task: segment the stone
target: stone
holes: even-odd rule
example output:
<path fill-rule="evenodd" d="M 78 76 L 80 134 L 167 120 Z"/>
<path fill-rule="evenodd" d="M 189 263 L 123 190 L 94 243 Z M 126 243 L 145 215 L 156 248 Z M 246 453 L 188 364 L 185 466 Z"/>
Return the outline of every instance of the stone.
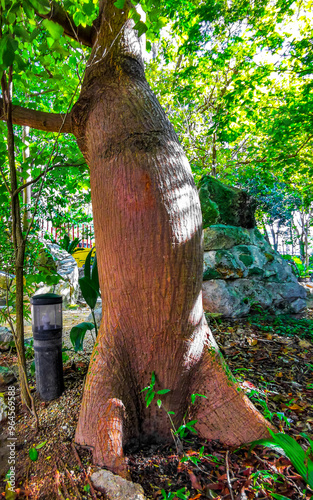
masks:
<path fill-rule="evenodd" d="M 3 396 L 0 396 L 0 422 L 4 422 L 7 418 L 7 408 L 8 408 L 6 404 L 5 403 Z"/>
<path fill-rule="evenodd" d="M 289 307 L 291 313 L 296 314 L 300 313 L 307 305 L 307 304 L 306 300 L 299 298 L 292 302 L 291 303 Z"/>
<path fill-rule="evenodd" d="M 10 343 L 14 341 L 13 336 L 11 332 L 8 328 L 2 326 L 1 328 L 0 326 L 0 351 L 6 351 L 10 349 Z"/>
<path fill-rule="evenodd" d="M 51 286 L 43 286 L 36 291 L 36 295 L 46 293 L 55 293 L 63 296 L 63 305 L 66 306 L 75 304 L 78 298 L 80 290 L 78 280 L 79 276 L 78 267 L 76 262 L 72 255 L 67 252 L 58 245 L 42 240 L 53 261 L 54 268 L 50 270 L 54 270 L 63 278 L 57 285 Z M 53 265 L 49 260 L 51 266 Z"/>
<path fill-rule="evenodd" d="M 102 317 L 102 307 L 99 307 L 94 310 L 94 311 L 96 322 L 99 329 L 100 325 Z M 94 319 L 91 313 L 90 313 L 88 317 L 87 316 L 87 321 L 90 322 L 94 322 Z"/>
<path fill-rule="evenodd" d="M 247 244 L 251 244 L 251 239 L 250 232 L 246 229 L 239 227 L 220 225 L 213 225 L 204 229 L 203 234 L 203 239 L 204 251 L 207 251 L 223 249 L 231 249 L 234 245 Z"/>
<path fill-rule="evenodd" d="M 256 226 L 254 213 L 257 206 L 256 200 L 244 191 L 234 187 L 228 186 L 215 178 L 205 174 L 200 180 L 199 185 L 199 194 L 202 212 L 204 228 L 216 224 L 221 224 L 233 226 L 238 226 L 250 229 Z"/>
<path fill-rule="evenodd" d="M 239 317 L 248 314 L 250 308 L 248 304 L 241 300 L 240 295 L 234 290 L 230 289 L 226 280 L 217 279 L 217 280 L 204 281 L 202 289 L 204 311 L 211 313 L 219 313 L 225 317 Z"/>
<path fill-rule="evenodd" d="M 107 470 L 102 469 L 92 474 L 91 480 L 95 488 L 96 489 L 106 494 L 108 500 L 146 500 L 142 486 L 136 483 L 133 483 Z"/>
<path fill-rule="evenodd" d="M 16 380 L 16 378 L 13 372 L 10 368 L 2 366 L 0 366 L 0 386 L 4 387 L 10 384 Z"/>
<path fill-rule="evenodd" d="M 304 289 L 306 293 L 306 306 L 310 309 L 312 309 L 313 307 L 313 284 L 312 282 L 309 282 L 305 283 L 299 283 Z"/>
<path fill-rule="evenodd" d="M 245 315 L 251 310 L 259 308 L 278 314 L 284 312 L 295 313 L 302 312 L 307 302 L 307 291 L 299 285 L 290 265 L 282 257 L 279 253 L 275 252 L 264 238 L 257 228 L 250 229 L 231 226 L 214 225 L 204 230 L 204 241 L 205 249 L 203 261 L 203 299 L 204 309 L 211 314 L 220 314 L 227 317 L 237 317 Z"/>

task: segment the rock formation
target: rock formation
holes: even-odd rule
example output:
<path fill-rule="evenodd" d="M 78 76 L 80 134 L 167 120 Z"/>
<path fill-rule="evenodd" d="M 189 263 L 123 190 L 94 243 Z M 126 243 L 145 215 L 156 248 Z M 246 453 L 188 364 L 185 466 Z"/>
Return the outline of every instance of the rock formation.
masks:
<path fill-rule="evenodd" d="M 299 285 L 290 265 L 274 250 L 255 226 L 255 217 L 256 201 L 246 193 L 236 188 L 226 186 L 221 182 L 209 176 L 205 176 L 201 179 L 199 192 L 204 222 L 204 230 L 203 234 L 204 242 L 203 297 L 204 308 L 207 312 L 220 314 L 226 317 L 239 317 L 247 314 L 254 309 L 266 309 L 273 313 L 298 313 L 306 307 L 306 292 L 303 287 Z"/>

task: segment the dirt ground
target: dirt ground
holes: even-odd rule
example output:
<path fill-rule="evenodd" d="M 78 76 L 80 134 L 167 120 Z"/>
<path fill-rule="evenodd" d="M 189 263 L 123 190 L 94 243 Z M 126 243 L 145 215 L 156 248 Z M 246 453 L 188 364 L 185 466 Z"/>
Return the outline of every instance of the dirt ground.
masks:
<path fill-rule="evenodd" d="M 134 449 L 127 450 L 129 471 L 132 480 L 142 485 L 148 499 L 162 500 L 178 498 L 194 500 L 212 498 L 227 500 L 236 500 L 282 498 L 272 495 L 281 495 L 292 500 L 309 499 L 313 494 L 287 458 L 268 448 L 258 446 L 250 452 L 247 446 L 238 450 L 228 449 L 213 441 L 200 442 L 196 437 L 184 443 L 184 459 L 177 454 L 176 446 L 158 447 L 151 444 L 140 450 Z M 254 403 L 277 427 L 292 436 L 306 449 L 309 445 L 302 432 L 312 437 L 313 421 L 313 314 L 309 313 L 304 321 L 300 318 L 293 323 L 278 325 L 268 318 L 246 319 L 235 321 L 210 320 L 212 330 L 229 365 L 241 386 L 251 397 Z M 35 399 L 39 420 L 39 430 L 37 430 L 34 419 L 20 407 L 16 383 L 16 474 L 15 493 L 10 497 L 5 480 L 0 483 L 0 491 L 4 498 L 47 499 L 105 499 L 104 494 L 94 490 L 90 482 L 90 476 L 97 468 L 92 465 L 90 452 L 74 445 L 74 436 L 92 342 L 89 336 L 84 353 L 65 352 L 69 357 L 64 364 L 65 391 L 59 399 L 49 402 L 41 402 L 35 390 L 35 379 L 31 379 L 31 389 Z M 71 327 L 87 318 L 88 309 L 76 311 L 66 311 L 64 315 L 64 344 L 69 347 L 69 332 Z M 13 366 L 16 362 L 16 355 L 14 351 L 1 353 L 0 366 Z M 30 457 L 30 450 L 37 447 L 38 458 L 33 461 Z M 1 463 L 5 475 L 9 465 Z M 27 335 L 31 335 L 31 326 L 26 329 Z"/>

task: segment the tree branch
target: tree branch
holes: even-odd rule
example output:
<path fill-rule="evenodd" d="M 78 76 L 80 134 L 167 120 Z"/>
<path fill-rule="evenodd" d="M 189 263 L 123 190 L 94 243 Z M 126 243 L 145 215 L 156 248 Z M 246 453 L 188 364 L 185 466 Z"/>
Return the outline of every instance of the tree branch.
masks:
<path fill-rule="evenodd" d="M 48 172 L 58 167 L 76 167 L 83 166 L 86 162 L 79 164 L 57 164 L 47 168 L 36 177 L 25 183 L 15 190 L 13 194 L 12 193 L 12 197 L 14 197 L 28 186 L 34 184 Z"/>
<path fill-rule="evenodd" d="M 12 109 L 12 122 L 17 125 L 28 126 L 35 129 L 50 132 L 72 133 L 71 114 L 67 114 L 48 113 L 21 107 L 13 104 Z M 3 105 L 3 100 L 0 98 L 0 120 L 5 120 Z"/>
<path fill-rule="evenodd" d="M 282 156 L 278 156 L 274 158 L 269 158 L 265 157 L 253 160 L 249 160 L 240 162 L 236 162 L 236 164 L 241 165 L 249 164 L 254 163 L 261 163 L 268 160 L 274 161 L 278 161 L 288 159 L 295 158 L 306 145 L 313 137 L 311 134 L 297 150 L 295 153 L 287 155 L 283 157 Z"/>
<path fill-rule="evenodd" d="M 51 11 L 47 14 L 44 15 L 37 12 L 37 15 L 41 17 L 52 21 L 60 25 L 64 29 L 64 33 L 68 36 L 80 42 L 85 45 L 92 47 L 93 43 L 93 37 L 96 33 L 94 26 L 89 26 L 83 27 L 82 25 L 76 26 L 73 20 L 69 14 L 58 4 L 54 0 L 51 3 Z"/>

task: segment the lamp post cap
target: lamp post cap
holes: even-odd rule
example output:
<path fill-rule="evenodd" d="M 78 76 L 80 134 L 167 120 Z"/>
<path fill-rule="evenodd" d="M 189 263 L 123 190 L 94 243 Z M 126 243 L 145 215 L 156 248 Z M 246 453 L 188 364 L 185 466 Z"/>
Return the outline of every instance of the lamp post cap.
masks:
<path fill-rule="evenodd" d="M 64 298 L 60 295 L 55 294 L 53 293 L 45 293 L 47 294 L 42 294 L 34 295 L 31 299 L 31 304 L 34 305 L 40 305 L 57 304 L 62 303 L 63 299 Z"/>

